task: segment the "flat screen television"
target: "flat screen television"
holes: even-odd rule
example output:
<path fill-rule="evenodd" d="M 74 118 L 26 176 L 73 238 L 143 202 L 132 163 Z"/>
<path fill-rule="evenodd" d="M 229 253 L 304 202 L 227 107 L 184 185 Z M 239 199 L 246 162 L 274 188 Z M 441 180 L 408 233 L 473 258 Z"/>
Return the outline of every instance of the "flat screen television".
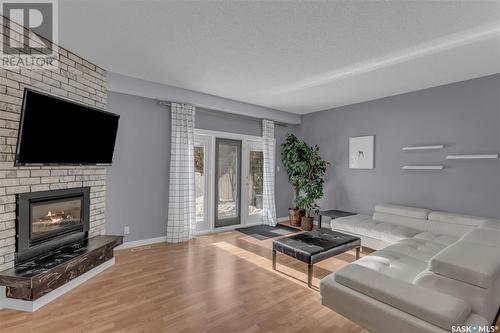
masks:
<path fill-rule="evenodd" d="M 119 119 L 118 115 L 29 89 L 25 89 L 23 99 L 20 126 L 18 137 L 15 161 L 15 165 L 110 165 L 112 161 L 118 126 Z"/>

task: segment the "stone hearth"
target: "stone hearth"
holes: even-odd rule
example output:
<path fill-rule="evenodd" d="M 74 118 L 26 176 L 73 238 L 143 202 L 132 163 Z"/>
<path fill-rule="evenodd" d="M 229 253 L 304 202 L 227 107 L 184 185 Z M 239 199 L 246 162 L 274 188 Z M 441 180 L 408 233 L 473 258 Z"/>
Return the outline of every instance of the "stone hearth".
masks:
<path fill-rule="evenodd" d="M 96 236 L 78 242 L 51 252 L 45 255 L 39 256 L 0 273 L 0 285 L 6 286 L 6 296 L 10 298 L 28 301 L 34 301 L 109 260 L 113 259 L 113 249 L 121 244 L 123 240 L 123 236 Z"/>

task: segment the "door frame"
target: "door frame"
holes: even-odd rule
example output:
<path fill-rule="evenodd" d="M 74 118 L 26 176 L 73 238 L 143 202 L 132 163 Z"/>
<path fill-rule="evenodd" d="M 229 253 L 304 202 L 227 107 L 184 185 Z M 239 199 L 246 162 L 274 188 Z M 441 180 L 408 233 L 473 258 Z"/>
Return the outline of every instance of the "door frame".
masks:
<path fill-rule="evenodd" d="M 240 227 L 256 225 L 262 224 L 262 221 L 249 221 L 248 216 L 248 201 L 247 178 L 248 174 L 249 162 L 248 156 L 249 148 L 249 141 L 256 143 L 263 143 L 263 137 L 257 136 L 227 132 L 201 129 L 194 129 L 195 140 L 199 137 L 210 137 L 210 147 L 207 148 L 209 152 L 205 157 L 209 160 L 207 166 L 211 175 L 208 179 L 209 186 L 208 193 L 208 199 L 205 205 L 208 205 L 208 210 L 204 213 L 208 215 L 208 229 L 197 229 L 194 233 L 197 235 L 233 230 Z M 215 204 L 215 177 L 212 175 L 215 170 L 215 146 L 216 138 L 238 140 L 242 140 L 241 155 L 241 180 L 240 191 L 241 203 L 240 214 L 241 224 L 221 227 L 215 227 L 215 214 L 214 210 Z"/>

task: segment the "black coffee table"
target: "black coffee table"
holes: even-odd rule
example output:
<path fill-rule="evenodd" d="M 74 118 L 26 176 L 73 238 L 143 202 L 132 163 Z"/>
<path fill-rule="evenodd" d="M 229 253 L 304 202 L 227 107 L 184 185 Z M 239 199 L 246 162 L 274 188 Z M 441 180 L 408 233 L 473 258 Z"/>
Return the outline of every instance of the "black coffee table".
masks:
<path fill-rule="evenodd" d="M 274 271 L 276 268 L 276 251 L 280 252 L 308 264 L 308 286 L 312 287 L 313 265 L 321 261 L 352 249 L 356 249 L 356 259 L 359 259 L 359 255 L 361 244 L 360 238 L 346 234 L 326 229 L 320 229 L 286 237 L 273 241 L 272 263 Z"/>

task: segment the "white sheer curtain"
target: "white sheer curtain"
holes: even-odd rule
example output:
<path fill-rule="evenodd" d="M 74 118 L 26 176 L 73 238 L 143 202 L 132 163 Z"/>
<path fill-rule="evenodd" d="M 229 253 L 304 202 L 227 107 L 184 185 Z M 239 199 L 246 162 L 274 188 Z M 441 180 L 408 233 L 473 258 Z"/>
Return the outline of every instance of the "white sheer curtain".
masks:
<path fill-rule="evenodd" d="M 194 135 L 195 107 L 190 105 L 174 103 L 171 104 L 171 150 L 170 173 L 169 199 L 168 208 L 167 231 L 166 238 L 168 242 L 176 243 L 191 239 L 194 231 L 196 221 L 195 212 L 195 189 L 194 156 Z"/>
<path fill-rule="evenodd" d="M 263 222 L 268 225 L 275 226 L 277 223 L 275 203 L 275 149 L 274 126 L 274 122 L 269 120 L 263 120 L 262 125 L 263 147 L 264 166 L 263 175 Z"/>

